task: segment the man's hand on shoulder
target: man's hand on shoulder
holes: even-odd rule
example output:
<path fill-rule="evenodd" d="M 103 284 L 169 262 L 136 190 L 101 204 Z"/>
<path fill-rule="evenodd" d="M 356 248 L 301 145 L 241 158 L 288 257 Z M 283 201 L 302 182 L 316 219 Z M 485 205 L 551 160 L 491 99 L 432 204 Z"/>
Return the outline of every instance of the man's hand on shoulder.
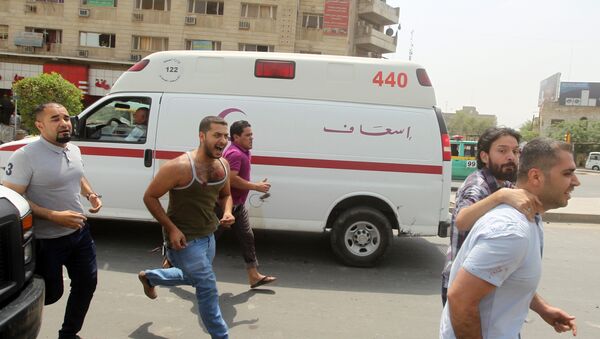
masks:
<path fill-rule="evenodd" d="M 537 197 L 531 193 L 523 189 L 517 189 L 502 188 L 498 192 L 500 202 L 505 203 L 520 211 L 523 214 L 532 222 L 536 213 L 543 212 L 541 203 Z"/>

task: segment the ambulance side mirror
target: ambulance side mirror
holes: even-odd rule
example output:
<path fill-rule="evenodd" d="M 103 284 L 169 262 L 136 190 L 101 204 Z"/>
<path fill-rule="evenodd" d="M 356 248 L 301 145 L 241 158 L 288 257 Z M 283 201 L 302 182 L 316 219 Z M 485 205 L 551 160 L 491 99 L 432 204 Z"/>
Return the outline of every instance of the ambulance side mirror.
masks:
<path fill-rule="evenodd" d="M 79 135 L 80 126 L 79 125 L 79 120 L 78 116 L 70 116 L 70 120 L 72 127 L 72 137 L 78 137 Z"/>

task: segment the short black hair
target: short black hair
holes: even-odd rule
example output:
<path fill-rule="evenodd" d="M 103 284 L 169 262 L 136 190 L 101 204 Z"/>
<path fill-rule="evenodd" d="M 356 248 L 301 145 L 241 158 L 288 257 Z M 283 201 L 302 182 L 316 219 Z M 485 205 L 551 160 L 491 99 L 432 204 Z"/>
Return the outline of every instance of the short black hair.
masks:
<path fill-rule="evenodd" d="M 240 121 L 235 121 L 230 127 L 230 137 L 232 141 L 234 139 L 234 135 L 238 135 L 239 136 L 243 133 L 244 129 L 251 126 L 249 122 L 244 120 L 238 120 Z"/>
<path fill-rule="evenodd" d="M 213 123 L 222 125 L 227 126 L 227 122 L 222 118 L 217 116 L 207 116 L 201 120 L 199 127 L 199 132 L 204 132 L 204 133 L 208 132 L 211 128 L 211 124 L 213 124 Z"/>
<path fill-rule="evenodd" d="M 555 166 L 558 161 L 560 151 L 565 151 L 572 153 L 571 145 L 565 142 L 545 137 L 538 137 L 528 142 L 524 147 L 520 155 L 519 166 L 517 174 L 518 181 L 527 180 L 528 172 L 533 168 L 537 168 L 546 174 L 548 173 L 553 166 Z"/>
<path fill-rule="evenodd" d="M 485 164 L 482 160 L 480 154 L 482 151 L 489 154 L 491 146 L 496 140 L 503 136 L 510 136 L 514 137 L 517 141 L 517 143 L 520 143 L 521 136 L 519 132 L 511 128 L 505 127 L 493 127 L 486 129 L 480 137 L 477 143 L 477 168 L 480 169 L 485 167 Z"/>
<path fill-rule="evenodd" d="M 33 111 L 33 115 L 37 121 L 38 120 L 41 113 L 43 113 L 46 108 L 52 106 L 60 107 L 64 108 L 64 106 L 58 103 L 54 102 L 46 102 L 48 103 L 41 104 L 35 107 Z"/>

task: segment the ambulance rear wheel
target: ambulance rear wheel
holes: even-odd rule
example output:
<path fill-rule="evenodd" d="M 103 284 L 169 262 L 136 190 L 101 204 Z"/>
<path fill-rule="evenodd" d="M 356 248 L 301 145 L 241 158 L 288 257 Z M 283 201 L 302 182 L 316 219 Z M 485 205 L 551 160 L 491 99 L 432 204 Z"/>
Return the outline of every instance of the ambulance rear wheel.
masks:
<path fill-rule="evenodd" d="M 359 267 L 372 267 L 382 258 L 386 251 L 392 238 L 392 232 L 390 224 L 387 218 L 379 211 L 375 209 L 367 207 L 357 207 L 346 211 L 339 216 L 333 224 L 330 241 L 332 249 L 338 259 L 347 265 Z"/>
<path fill-rule="evenodd" d="M 593 166 L 592 169 L 598 171 L 600 171 L 600 167 L 598 166 Z"/>

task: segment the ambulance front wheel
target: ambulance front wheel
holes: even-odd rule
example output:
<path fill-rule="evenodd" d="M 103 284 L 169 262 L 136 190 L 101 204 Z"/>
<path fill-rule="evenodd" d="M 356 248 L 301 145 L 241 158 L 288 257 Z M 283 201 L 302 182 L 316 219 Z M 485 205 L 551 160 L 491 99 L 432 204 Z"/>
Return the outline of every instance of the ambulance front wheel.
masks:
<path fill-rule="evenodd" d="M 330 240 L 332 249 L 336 256 L 346 265 L 361 267 L 372 267 L 382 258 L 386 251 L 392 238 L 392 232 L 390 224 L 387 218 L 378 210 L 367 207 L 355 207 L 344 212 L 336 219 L 332 226 L 331 236 Z"/>

